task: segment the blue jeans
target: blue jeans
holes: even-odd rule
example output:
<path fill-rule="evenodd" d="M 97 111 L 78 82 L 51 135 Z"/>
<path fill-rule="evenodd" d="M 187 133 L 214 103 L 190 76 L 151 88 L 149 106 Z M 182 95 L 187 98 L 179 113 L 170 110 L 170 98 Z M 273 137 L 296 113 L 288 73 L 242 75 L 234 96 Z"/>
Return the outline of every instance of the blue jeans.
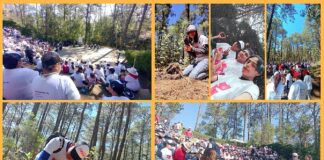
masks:
<path fill-rule="evenodd" d="M 198 62 L 196 62 L 196 65 L 191 64 L 184 69 L 183 74 L 185 76 L 189 76 L 189 78 L 201 80 L 207 78 L 208 76 L 208 58 L 204 58 L 206 59 L 203 59 Z"/>

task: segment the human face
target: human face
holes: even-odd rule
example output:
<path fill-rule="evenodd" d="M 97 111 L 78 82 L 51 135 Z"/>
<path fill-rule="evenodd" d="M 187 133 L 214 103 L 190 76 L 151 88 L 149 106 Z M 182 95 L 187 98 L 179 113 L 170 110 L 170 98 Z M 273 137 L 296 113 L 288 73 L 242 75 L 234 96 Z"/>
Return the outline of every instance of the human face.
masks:
<path fill-rule="evenodd" d="M 248 51 L 244 50 L 242 50 L 238 53 L 237 57 L 237 61 L 243 64 L 244 64 L 247 59 L 250 55 Z"/>
<path fill-rule="evenodd" d="M 239 51 L 240 49 L 238 45 L 238 42 L 234 42 L 231 48 L 231 50 L 235 51 Z"/>
<path fill-rule="evenodd" d="M 188 36 L 192 39 L 194 39 L 196 32 L 194 31 L 190 31 L 189 33 L 188 31 Z"/>
<path fill-rule="evenodd" d="M 243 66 L 242 72 L 242 76 L 252 81 L 255 77 L 260 75 L 257 71 L 257 65 L 258 59 L 257 57 L 253 57 L 248 59 L 247 60 Z"/>

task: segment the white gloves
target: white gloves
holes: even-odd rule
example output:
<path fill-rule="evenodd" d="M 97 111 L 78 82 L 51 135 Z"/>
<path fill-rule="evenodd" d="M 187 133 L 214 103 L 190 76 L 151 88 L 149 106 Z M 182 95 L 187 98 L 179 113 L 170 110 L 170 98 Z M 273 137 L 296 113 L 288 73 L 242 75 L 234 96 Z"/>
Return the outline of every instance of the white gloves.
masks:
<path fill-rule="evenodd" d="M 57 137 L 55 138 L 54 138 L 48 142 L 49 143 L 45 146 L 44 151 L 45 151 L 50 154 L 53 154 L 54 152 L 59 150 L 63 148 L 64 144 L 64 138 L 62 137 Z"/>

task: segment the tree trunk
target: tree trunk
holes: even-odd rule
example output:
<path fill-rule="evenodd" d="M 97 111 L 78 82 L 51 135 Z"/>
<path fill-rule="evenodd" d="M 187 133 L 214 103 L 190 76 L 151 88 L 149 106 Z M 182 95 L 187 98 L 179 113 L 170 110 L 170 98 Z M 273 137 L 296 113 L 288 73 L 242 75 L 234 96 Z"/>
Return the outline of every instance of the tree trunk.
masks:
<path fill-rule="evenodd" d="M 38 109 L 39 111 L 40 103 L 34 103 L 34 105 L 32 109 L 32 111 L 33 115 L 29 118 L 31 119 L 35 118 L 37 115 Z"/>
<path fill-rule="evenodd" d="M 194 131 L 197 131 L 197 128 L 199 120 L 201 108 L 201 104 L 199 104 L 198 112 L 195 125 Z"/>
<path fill-rule="evenodd" d="M 267 31 L 267 38 L 269 41 L 269 36 L 270 32 L 273 19 L 274 14 L 275 12 L 276 4 L 272 4 L 272 9 L 269 21 L 267 28 L 268 26 Z"/>
<path fill-rule="evenodd" d="M 116 140 L 116 144 L 115 145 L 112 159 L 115 160 L 117 157 L 118 150 L 120 137 L 121 130 L 123 118 L 125 106 L 125 104 L 123 104 L 121 113 L 119 118 L 118 127 Z"/>
<path fill-rule="evenodd" d="M 102 103 L 99 103 L 99 106 L 97 112 L 95 123 L 91 139 L 90 144 L 90 148 L 92 148 L 96 146 L 97 138 L 98 137 L 99 125 L 100 115 L 102 107 Z"/>
<path fill-rule="evenodd" d="M 58 131 L 60 123 L 62 119 L 64 110 L 65 110 L 67 103 L 61 103 L 57 117 L 55 125 L 52 132 L 53 132 L 53 133 Z"/>
<path fill-rule="evenodd" d="M 123 136 L 119 150 L 118 157 L 117 155 L 117 160 L 120 160 L 121 158 L 122 150 L 123 152 L 124 148 L 126 137 L 128 130 L 130 122 L 131 116 L 131 110 L 132 106 L 129 102 L 128 105 L 127 109 L 128 111 L 126 120 L 124 130 Z"/>
<path fill-rule="evenodd" d="M 111 122 L 113 114 L 115 111 L 115 104 L 112 104 L 110 108 L 109 114 L 107 115 L 104 129 L 103 136 L 101 141 L 102 141 L 100 148 L 101 153 L 100 158 L 102 160 L 104 160 L 105 151 L 106 147 L 106 141 L 109 127 L 110 127 Z"/>
<path fill-rule="evenodd" d="M 86 109 L 88 103 L 84 103 L 84 105 L 81 115 L 78 129 L 74 142 L 77 142 L 78 141 L 82 126 L 84 118 L 84 113 Z"/>
<path fill-rule="evenodd" d="M 67 134 L 69 130 L 73 119 L 75 114 L 76 114 L 78 106 L 77 108 L 77 106 L 73 106 L 75 107 L 73 111 L 72 116 L 70 116 L 69 124 L 68 125 L 64 135 L 68 135 Z"/>
<path fill-rule="evenodd" d="M 136 43 L 134 43 L 135 45 L 139 43 L 138 42 L 141 30 L 143 24 L 146 14 L 146 12 L 148 8 L 148 4 L 145 4 L 144 7 L 143 12 L 140 23 L 139 27 L 137 31 L 136 38 Z"/>
<path fill-rule="evenodd" d="M 125 24 L 125 26 L 123 32 L 123 44 L 124 44 L 123 48 L 126 48 L 127 40 L 127 35 L 128 27 L 134 12 L 136 7 L 136 4 L 133 4 L 132 9 L 129 15 Z"/>
<path fill-rule="evenodd" d="M 36 132 L 40 133 L 41 133 L 41 132 L 43 128 L 43 124 L 45 120 L 45 115 L 46 115 L 49 108 L 49 103 L 47 103 L 41 118 L 41 120 L 39 124 L 38 131 Z"/>

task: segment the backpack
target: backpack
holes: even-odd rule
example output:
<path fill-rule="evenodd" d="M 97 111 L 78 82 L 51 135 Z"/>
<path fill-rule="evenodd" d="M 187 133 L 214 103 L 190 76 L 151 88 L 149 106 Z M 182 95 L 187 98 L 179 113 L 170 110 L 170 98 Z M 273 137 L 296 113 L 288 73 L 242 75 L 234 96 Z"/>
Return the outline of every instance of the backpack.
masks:
<path fill-rule="evenodd" d="M 53 139 L 57 137 L 63 137 L 64 138 L 65 137 L 62 133 L 58 132 L 54 132 L 53 134 L 49 136 L 46 140 L 45 146 Z M 63 148 L 65 143 L 65 139 L 62 144 L 62 147 L 52 153 L 57 153 L 61 151 Z"/>

